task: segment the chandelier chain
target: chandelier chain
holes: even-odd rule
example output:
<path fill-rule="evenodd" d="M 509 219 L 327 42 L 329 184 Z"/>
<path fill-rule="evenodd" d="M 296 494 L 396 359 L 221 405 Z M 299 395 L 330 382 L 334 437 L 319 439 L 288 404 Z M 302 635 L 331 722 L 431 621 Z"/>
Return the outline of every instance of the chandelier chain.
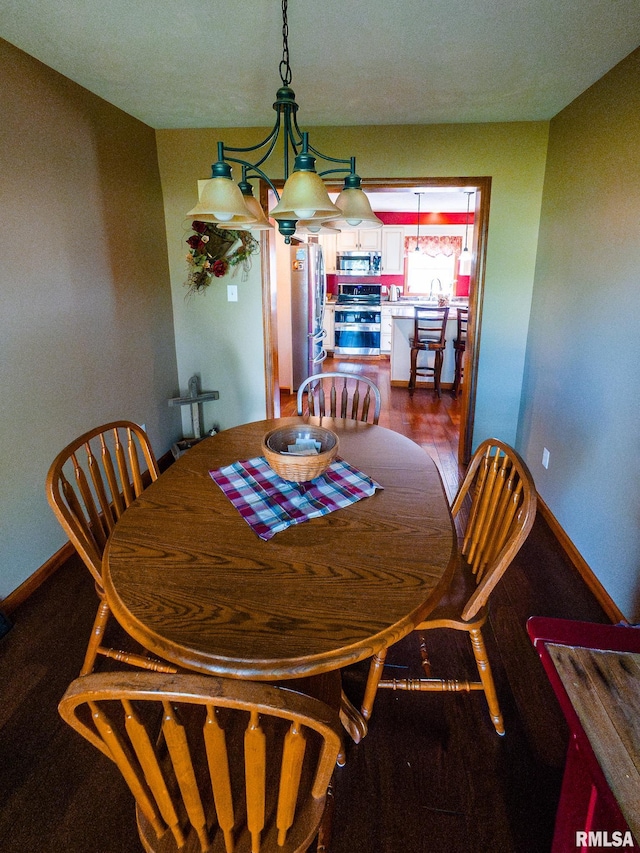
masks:
<path fill-rule="evenodd" d="M 288 23 L 287 16 L 288 0 L 282 0 L 282 10 L 283 24 L 282 28 L 283 46 L 283 56 L 279 67 L 280 75 L 283 86 L 290 86 L 292 79 L 292 74 L 289 61 L 288 32 Z"/>

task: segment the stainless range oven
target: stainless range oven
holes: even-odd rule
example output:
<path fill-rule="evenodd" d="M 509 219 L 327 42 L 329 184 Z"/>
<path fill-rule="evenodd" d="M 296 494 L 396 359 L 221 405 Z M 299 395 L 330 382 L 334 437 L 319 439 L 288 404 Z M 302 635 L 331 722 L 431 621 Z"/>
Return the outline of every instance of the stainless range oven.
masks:
<path fill-rule="evenodd" d="M 354 284 L 340 284 L 335 315 L 335 340 L 334 353 L 345 355 L 376 356 L 380 354 L 381 310 L 381 285 L 352 283 Z"/>

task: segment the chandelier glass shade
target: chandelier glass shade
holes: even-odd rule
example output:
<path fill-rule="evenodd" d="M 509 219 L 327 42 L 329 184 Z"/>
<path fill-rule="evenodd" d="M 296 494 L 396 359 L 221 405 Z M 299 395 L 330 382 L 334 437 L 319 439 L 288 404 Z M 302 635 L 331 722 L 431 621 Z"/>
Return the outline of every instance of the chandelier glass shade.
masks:
<path fill-rule="evenodd" d="M 225 225 L 229 227 L 247 227 L 257 218 L 248 209 L 239 186 L 234 183 L 231 177 L 231 171 L 228 166 L 229 172 L 228 178 L 225 174 L 203 181 L 198 181 L 198 187 L 199 199 L 197 205 L 186 214 L 199 221 Z"/>
<path fill-rule="evenodd" d="M 279 202 L 271 212 L 271 216 L 278 221 L 297 220 L 301 219 L 315 221 L 324 221 L 339 218 L 341 211 L 331 202 L 326 188 L 322 180 L 315 170 L 315 158 L 308 154 L 301 154 L 296 157 L 296 164 L 293 172 L 285 184 Z"/>
<path fill-rule="evenodd" d="M 338 196 L 335 203 L 341 212 L 340 218 L 332 224 L 339 226 L 346 224 L 351 227 L 356 227 L 360 230 L 379 228 L 383 223 L 375 214 L 366 195 L 361 189 L 361 183 L 359 177 L 354 174 L 346 178 L 344 187 Z"/>
<path fill-rule="evenodd" d="M 296 224 L 296 236 L 301 235 L 337 234 L 340 233 L 340 229 L 335 226 L 335 221 L 319 222 L 308 220 L 298 220 Z"/>
<path fill-rule="evenodd" d="M 269 230 L 273 230 L 273 226 L 267 218 L 263 209 L 259 202 L 253 195 L 253 187 L 246 179 L 245 169 L 243 167 L 243 179 L 238 185 L 242 195 L 244 203 L 249 213 L 254 217 L 254 221 L 243 227 L 256 231 Z M 222 222 L 217 225 L 220 230 L 237 229 L 240 226 L 227 222 Z"/>
<path fill-rule="evenodd" d="M 212 222 L 223 228 L 265 229 L 266 216 L 254 210 L 260 204 L 243 187 L 252 179 L 264 180 L 279 201 L 269 215 L 276 220 L 280 232 L 288 244 L 300 220 L 304 221 L 305 228 L 344 224 L 361 229 L 382 227 L 382 222 L 373 212 L 366 196 L 361 188 L 361 178 L 356 174 L 355 157 L 336 158 L 325 155 L 310 145 L 308 133 L 300 130 L 296 116 L 298 105 L 290 85 L 292 76 L 289 61 L 287 12 L 288 0 L 282 0 L 283 29 L 283 56 L 279 68 L 282 85 L 278 90 L 273 107 L 277 114 L 276 122 L 267 137 L 256 145 L 240 148 L 218 143 L 217 160 L 212 167 L 212 177 L 202 184 L 198 203 L 187 215 L 204 222 Z M 283 158 L 282 178 L 271 179 L 262 167 L 274 151 L 280 138 Z M 339 174 L 346 175 L 344 187 L 334 204 L 331 200 L 322 177 Z M 232 181 L 230 162 L 242 167 L 240 188 Z M 329 167 L 318 172 L 315 165 L 317 159 L 325 161 Z M 255 155 L 255 163 L 236 155 Z M 275 184 L 285 180 L 281 196 Z"/>

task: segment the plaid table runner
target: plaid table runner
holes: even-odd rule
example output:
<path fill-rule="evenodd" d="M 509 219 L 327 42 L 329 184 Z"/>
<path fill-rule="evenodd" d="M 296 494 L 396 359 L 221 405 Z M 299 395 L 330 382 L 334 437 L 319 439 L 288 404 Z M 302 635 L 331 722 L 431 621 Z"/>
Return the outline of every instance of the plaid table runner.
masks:
<path fill-rule="evenodd" d="M 295 483 L 284 480 L 270 468 L 264 457 L 258 457 L 245 461 L 240 461 L 210 472 L 211 476 L 259 537 L 267 540 L 291 525 L 324 515 L 371 495 L 383 487 L 341 459 L 336 459 L 322 475 L 309 482 Z"/>

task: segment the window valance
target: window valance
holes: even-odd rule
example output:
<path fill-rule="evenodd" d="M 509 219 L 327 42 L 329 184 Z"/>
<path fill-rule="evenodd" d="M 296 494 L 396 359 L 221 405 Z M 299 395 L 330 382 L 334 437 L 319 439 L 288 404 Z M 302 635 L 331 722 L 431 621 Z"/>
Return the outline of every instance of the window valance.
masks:
<path fill-rule="evenodd" d="M 458 259 L 462 250 L 462 236 L 421 236 L 418 238 L 410 236 L 411 237 L 405 237 L 404 242 L 405 255 L 415 251 L 417 241 L 419 244 L 419 248 L 422 253 L 434 257 L 440 254 L 444 255 L 448 257 L 455 255 Z"/>

